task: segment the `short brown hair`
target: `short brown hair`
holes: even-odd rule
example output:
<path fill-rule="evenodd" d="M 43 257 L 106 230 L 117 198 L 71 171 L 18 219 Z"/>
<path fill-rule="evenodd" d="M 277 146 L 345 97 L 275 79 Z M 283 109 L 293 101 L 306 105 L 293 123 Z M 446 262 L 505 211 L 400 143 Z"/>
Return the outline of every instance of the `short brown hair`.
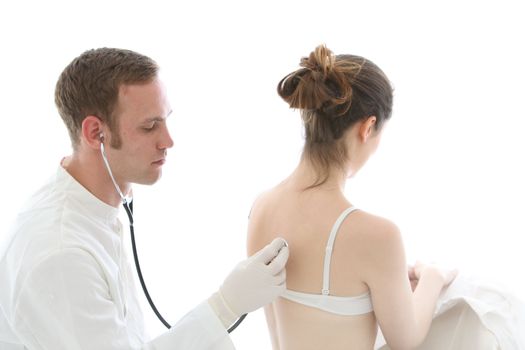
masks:
<path fill-rule="evenodd" d="M 62 72 L 57 82 L 55 92 L 55 102 L 60 115 L 67 127 L 73 148 L 77 148 L 82 122 L 87 115 L 95 115 L 108 125 L 114 135 L 111 146 L 119 149 L 121 142 L 118 131 L 118 124 L 113 112 L 116 106 L 120 86 L 124 84 L 134 84 L 147 83 L 156 77 L 159 69 L 157 63 L 148 57 L 129 50 L 110 48 L 100 48 L 86 51 L 72 61 Z"/>
<path fill-rule="evenodd" d="M 323 45 L 319 45 L 308 57 L 302 57 L 300 64 L 301 68 L 285 76 L 278 84 L 278 94 L 293 108 L 300 109 L 305 128 L 305 145 L 303 151 L 303 157 L 307 157 L 313 164 L 317 172 L 317 179 L 309 188 L 315 187 L 324 183 L 328 178 L 331 167 L 335 166 L 343 169 L 347 160 L 347 151 L 342 138 L 344 132 L 358 121 L 375 115 L 377 119 L 375 126 L 378 130 L 391 115 L 393 100 L 393 90 L 387 77 L 374 63 L 363 57 L 351 55 L 335 55 Z"/>

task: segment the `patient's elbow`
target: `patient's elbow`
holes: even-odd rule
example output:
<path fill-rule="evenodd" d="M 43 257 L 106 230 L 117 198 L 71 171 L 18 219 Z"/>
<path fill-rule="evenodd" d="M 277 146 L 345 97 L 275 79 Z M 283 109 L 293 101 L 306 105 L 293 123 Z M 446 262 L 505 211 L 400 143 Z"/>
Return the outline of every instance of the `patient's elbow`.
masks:
<path fill-rule="evenodd" d="M 391 350 L 414 350 L 418 348 L 424 341 L 424 337 L 419 336 L 413 333 L 411 333 L 404 336 L 399 336 L 393 339 L 386 339 L 387 344 Z"/>
<path fill-rule="evenodd" d="M 398 343 L 400 344 L 395 344 L 387 343 L 389 347 L 390 350 L 416 350 L 419 344 L 416 345 L 408 343 L 404 344 Z"/>

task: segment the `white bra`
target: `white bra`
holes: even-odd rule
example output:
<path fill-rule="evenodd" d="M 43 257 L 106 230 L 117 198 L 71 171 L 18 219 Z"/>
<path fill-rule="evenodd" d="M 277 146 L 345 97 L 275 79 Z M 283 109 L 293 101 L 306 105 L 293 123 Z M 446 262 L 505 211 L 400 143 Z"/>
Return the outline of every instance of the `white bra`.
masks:
<path fill-rule="evenodd" d="M 323 286 L 321 294 L 314 294 L 299 292 L 287 289 L 282 296 L 284 298 L 300 304 L 320 309 L 334 314 L 343 315 L 359 315 L 368 313 L 373 311 L 373 308 L 369 292 L 363 294 L 358 296 L 350 297 L 343 297 L 330 295 L 329 285 L 330 275 L 330 266 L 333 248 L 336 236 L 340 226 L 346 217 L 357 208 L 351 207 L 343 212 L 336 221 L 332 229 L 327 243 L 324 261 L 323 282 Z"/>

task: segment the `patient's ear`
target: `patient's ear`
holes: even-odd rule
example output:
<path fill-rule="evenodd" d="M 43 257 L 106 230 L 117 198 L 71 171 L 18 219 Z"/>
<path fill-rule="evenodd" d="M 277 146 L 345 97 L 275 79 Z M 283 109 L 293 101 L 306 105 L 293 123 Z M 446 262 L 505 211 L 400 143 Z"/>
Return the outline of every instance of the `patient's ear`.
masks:
<path fill-rule="evenodd" d="M 368 140 L 373 134 L 377 120 L 376 116 L 371 116 L 361 122 L 361 125 L 359 126 L 359 130 L 358 134 L 360 139 L 365 144 Z"/>

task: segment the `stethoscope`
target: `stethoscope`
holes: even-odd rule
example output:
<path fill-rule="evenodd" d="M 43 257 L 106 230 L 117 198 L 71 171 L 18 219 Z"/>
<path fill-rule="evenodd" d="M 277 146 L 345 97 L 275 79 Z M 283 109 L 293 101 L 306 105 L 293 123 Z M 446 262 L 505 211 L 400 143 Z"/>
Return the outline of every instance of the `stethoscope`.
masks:
<path fill-rule="evenodd" d="M 133 198 L 128 199 L 124 196 L 115 180 L 105 153 L 104 144 L 104 137 L 103 133 L 99 133 L 100 142 L 100 148 L 101 154 L 106 168 L 116 190 L 120 197 L 129 220 L 130 232 L 133 253 L 135 265 L 139 280 L 146 298 L 150 306 L 158 318 L 164 325 L 166 328 L 170 329 L 171 325 L 165 320 L 158 310 L 153 301 L 147 289 L 141 270 L 135 241 L 133 213 Z M 243 314 L 227 331 L 230 333 L 244 320 L 247 314 Z"/>

